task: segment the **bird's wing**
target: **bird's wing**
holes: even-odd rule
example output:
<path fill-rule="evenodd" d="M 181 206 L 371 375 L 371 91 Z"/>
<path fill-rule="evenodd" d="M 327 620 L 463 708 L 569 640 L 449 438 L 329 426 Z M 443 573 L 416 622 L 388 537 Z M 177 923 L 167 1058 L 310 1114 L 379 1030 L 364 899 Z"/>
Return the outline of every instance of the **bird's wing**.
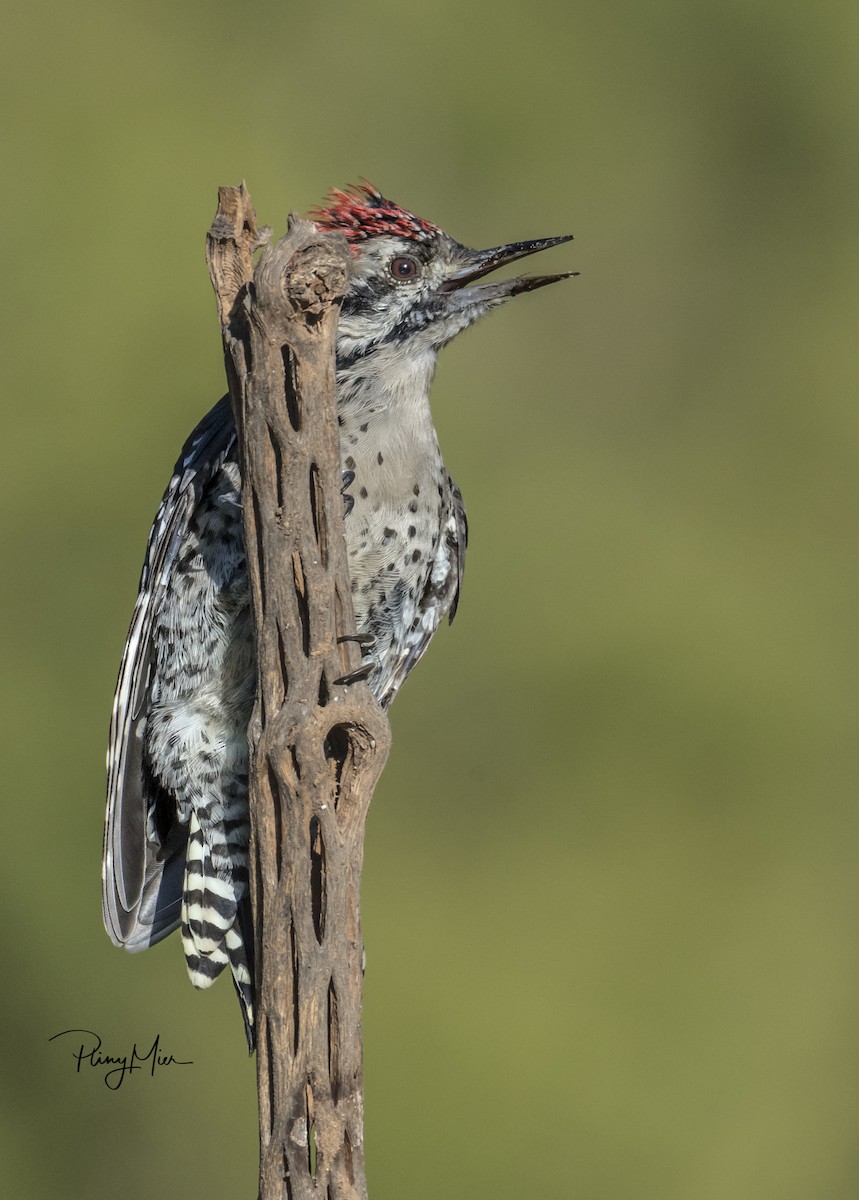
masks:
<path fill-rule="evenodd" d="M 115 944 L 136 952 L 160 940 L 178 926 L 187 833 L 177 822 L 156 828 L 156 808 L 159 801 L 168 799 L 147 765 L 144 740 L 154 656 L 153 631 L 178 551 L 202 491 L 235 447 L 236 433 L 228 397 L 224 397 L 198 424 L 184 446 L 158 510 L 149 538 L 136 602 L 120 668 L 112 713 L 107 760 L 108 786 L 103 859 L 103 913 L 106 930 Z"/>
<path fill-rule="evenodd" d="M 453 622 L 458 606 L 465 565 L 465 556 L 468 539 L 468 523 L 462 495 L 456 483 L 449 477 L 453 502 L 450 517 L 445 535 L 451 550 L 452 567 L 455 581 L 448 617 L 449 625 Z"/>
<path fill-rule="evenodd" d="M 387 685 L 379 698 L 382 707 L 388 707 L 403 682 L 427 649 L 431 639 L 446 613 L 452 622 L 458 603 L 463 575 L 468 532 L 467 520 L 462 495 L 454 481 L 448 476 L 451 498 L 451 504 L 428 580 L 419 603 L 407 650 L 391 672 Z"/>

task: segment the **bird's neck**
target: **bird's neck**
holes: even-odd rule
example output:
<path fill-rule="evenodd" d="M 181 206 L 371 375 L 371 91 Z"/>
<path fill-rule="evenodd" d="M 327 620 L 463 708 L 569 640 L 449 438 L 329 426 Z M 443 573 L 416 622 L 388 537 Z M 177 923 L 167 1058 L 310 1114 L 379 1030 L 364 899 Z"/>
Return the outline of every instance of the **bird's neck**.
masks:
<path fill-rule="evenodd" d="M 437 358 L 436 351 L 407 355 L 401 347 L 383 346 L 357 360 L 337 368 L 338 412 L 344 469 L 351 469 L 349 459 L 362 467 L 358 474 L 371 474 L 387 490 L 396 490 L 398 477 L 409 478 L 436 470 L 441 461 L 429 404 L 429 393 Z"/>

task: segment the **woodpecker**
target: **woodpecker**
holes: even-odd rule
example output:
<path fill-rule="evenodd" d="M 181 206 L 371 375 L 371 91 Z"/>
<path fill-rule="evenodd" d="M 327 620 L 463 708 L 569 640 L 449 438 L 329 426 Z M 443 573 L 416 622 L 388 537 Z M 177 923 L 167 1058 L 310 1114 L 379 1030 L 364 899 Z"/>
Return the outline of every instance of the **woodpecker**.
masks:
<path fill-rule="evenodd" d="M 253 1049 L 254 1007 L 248 898 L 247 732 L 255 691 L 255 648 L 244 550 L 237 438 L 227 396 L 201 420 L 182 449 L 150 532 L 138 595 L 119 673 L 107 755 L 108 791 L 103 867 L 103 915 L 112 942 L 132 952 L 144 950 L 179 927 L 190 981 L 204 989 L 229 965 L 240 998 L 249 1045 Z M 489 271 L 571 239 L 565 236 L 513 243 L 484 251 L 469 250 L 438 227 L 391 202 L 368 183 L 332 194 L 310 215 L 319 229 L 345 233 L 352 253 L 352 274 L 340 315 L 336 344 L 336 369 L 347 548 L 355 617 L 370 689 L 386 709 L 445 617 L 454 618 L 463 574 L 468 527 L 461 494 L 444 466 L 430 412 L 429 393 L 439 350 L 486 312 L 515 296 L 570 276 L 565 273 L 478 283 Z"/>

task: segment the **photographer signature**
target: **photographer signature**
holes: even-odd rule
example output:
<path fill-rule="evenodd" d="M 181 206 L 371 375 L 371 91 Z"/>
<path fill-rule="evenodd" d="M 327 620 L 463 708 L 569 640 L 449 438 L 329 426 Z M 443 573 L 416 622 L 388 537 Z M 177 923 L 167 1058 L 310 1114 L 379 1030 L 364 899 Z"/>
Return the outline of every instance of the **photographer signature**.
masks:
<path fill-rule="evenodd" d="M 148 1050 L 144 1053 L 139 1050 L 135 1041 L 129 1054 L 113 1055 L 102 1052 L 102 1038 L 94 1031 L 83 1029 L 68 1029 L 52 1036 L 49 1041 L 76 1035 L 75 1042 L 80 1038 L 80 1046 L 72 1052 L 77 1064 L 76 1070 L 79 1075 L 84 1062 L 92 1068 L 105 1068 L 104 1083 L 110 1090 L 119 1090 L 127 1075 L 148 1065 L 150 1075 L 154 1078 L 156 1069 L 173 1065 L 193 1065 L 191 1061 L 178 1060 L 171 1054 L 163 1053 L 160 1046 L 160 1034 L 156 1036 Z"/>

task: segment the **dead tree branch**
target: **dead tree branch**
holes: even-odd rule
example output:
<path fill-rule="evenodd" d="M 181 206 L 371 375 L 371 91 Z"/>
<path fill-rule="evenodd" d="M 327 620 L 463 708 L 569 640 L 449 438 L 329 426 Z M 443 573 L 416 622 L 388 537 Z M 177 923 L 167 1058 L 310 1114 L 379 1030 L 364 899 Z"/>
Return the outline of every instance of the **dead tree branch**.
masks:
<path fill-rule="evenodd" d="M 218 211 L 207 239 L 207 256 L 219 307 L 229 385 L 241 449 L 245 538 L 257 642 L 258 693 L 250 728 L 251 893 L 254 929 L 260 1144 L 260 1200 L 365 1200 L 361 1018 L 362 956 L 360 893 L 364 824 L 373 790 L 390 748 L 388 720 L 364 683 L 338 683 L 361 663 L 355 644 L 339 640 L 355 633 L 343 527 L 344 512 L 335 389 L 335 333 L 350 268 L 346 240 L 290 215 L 287 236 L 253 262 L 253 252 L 268 239 L 260 230 L 245 186 L 220 189 Z"/>

